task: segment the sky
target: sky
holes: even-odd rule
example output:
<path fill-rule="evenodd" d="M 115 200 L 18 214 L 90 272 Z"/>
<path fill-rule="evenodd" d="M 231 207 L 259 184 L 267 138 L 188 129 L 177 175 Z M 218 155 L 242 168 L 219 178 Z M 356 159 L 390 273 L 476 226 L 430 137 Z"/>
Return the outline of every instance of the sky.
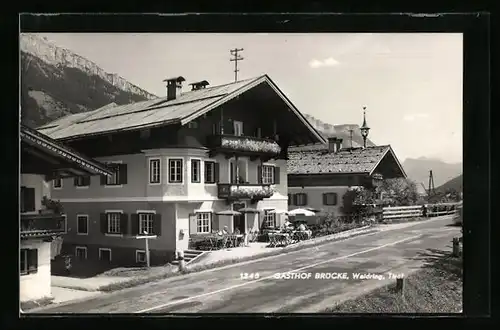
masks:
<path fill-rule="evenodd" d="M 390 144 L 401 161 L 407 158 L 437 158 L 450 163 L 462 161 L 462 97 L 463 67 L 462 34 L 430 33 L 381 33 L 267 34 L 263 33 L 245 34 L 180 33 L 120 34 L 101 33 L 83 34 L 59 34 L 40 34 L 59 46 L 69 49 L 95 63 L 107 72 L 117 74 L 134 84 L 158 96 L 165 96 L 164 79 L 181 75 L 189 82 L 208 80 L 212 86 L 234 81 L 234 62 L 230 62 L 230 48 L 244 48 L 240 55 L 245 59 L 239 62 L 239 80 L 268 74 L 299 110 L 330 124 L 362 124 L 362 106 L 367 108 L 367 122 L 371 129 L 369 137 L 376 144 Z"/>

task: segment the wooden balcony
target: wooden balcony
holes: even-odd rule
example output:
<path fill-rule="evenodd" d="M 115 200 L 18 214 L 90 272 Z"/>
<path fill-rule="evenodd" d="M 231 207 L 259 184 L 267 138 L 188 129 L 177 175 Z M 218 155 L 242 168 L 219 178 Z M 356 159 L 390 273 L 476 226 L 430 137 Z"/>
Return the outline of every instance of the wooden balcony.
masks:
<path fill-rule="evenodd" d="M 259 158 L 268 159 L 276 157 L 280 155 L 282 150 L 279 144 L 275 140 L 248 136 L 220 135 L 213 135 L 208 137 L 208 146 L 211 150 L 212 156 L 218 153 L 225 154 L 227 158 L 235 156 L 248 156 L 255 159 Z"/>
<path fill-rule="evenodd" d="M 218 183 L 218 198 L 222 199 L 226 199 L 226 201 L 231 202 L 244 199 L 250 199 L 253 204 L 265 198 L 269 198 L 273 196 L 274 191 L 271 185 L 265 184 L 258 184 L 236 183 Z"/>
<path fill-rule="evenodd" d="M 34 238 L 44 238 L 59 235 L 65 233 L 65 218 L 58 214 L 41 214 L 25 215 L 21 214 L 20 227 L 20 233 L 22 239 Z"/>

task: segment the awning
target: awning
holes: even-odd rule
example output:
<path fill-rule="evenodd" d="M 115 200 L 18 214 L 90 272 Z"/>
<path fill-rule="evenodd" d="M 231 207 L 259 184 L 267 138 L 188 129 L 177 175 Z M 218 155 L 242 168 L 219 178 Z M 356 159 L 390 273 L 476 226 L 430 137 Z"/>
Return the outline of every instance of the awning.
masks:
<path fill-rule="evenodd" d="M 214 212 L 213 207 L 213 201 L 204 201 L 206 202 L 202 202 L 201 206 L 197 209 L 194 210 L 194 213 L 206 213 L 208 212 L 212 213 Z"/>

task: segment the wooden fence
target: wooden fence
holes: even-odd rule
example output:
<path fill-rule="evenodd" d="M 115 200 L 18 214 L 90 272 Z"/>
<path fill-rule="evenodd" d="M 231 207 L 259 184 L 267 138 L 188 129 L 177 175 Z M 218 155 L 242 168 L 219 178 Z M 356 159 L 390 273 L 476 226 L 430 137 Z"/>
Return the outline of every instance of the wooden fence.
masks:
<path fill-rule="evenodd" d="M 424 205 L 409 206 L 393 207 L 387 207 L 383 208 L 383 220 L 396 219 L 411 218 L 427 216 L 425 217 L 431 217 L 449 214 L 452 214 L 456 211 L 458 203 L 443 203 L 441 204 L 427 204 L 424 209 Z"/>

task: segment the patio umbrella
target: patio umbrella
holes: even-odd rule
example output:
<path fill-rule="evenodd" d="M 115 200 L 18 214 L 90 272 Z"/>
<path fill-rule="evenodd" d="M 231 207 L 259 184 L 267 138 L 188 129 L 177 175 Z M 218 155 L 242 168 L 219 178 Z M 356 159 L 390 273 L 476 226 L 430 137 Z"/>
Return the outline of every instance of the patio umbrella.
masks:
<path fill-rule="evenodd" d="M 296 209 L 289 211 L 288 210 L 288 215 L 293 216 L 299 215 L 310 216 L 314 216 L 315 214 L 316 213 L 307 209 L 302 209 L 298 208 L 300 209 Z"/>
<path fill-rule="evenodd" d="M 239 209 L 238 212 L 245 213 L 258 213 L 261 211 L 254 208 L 246 207 L 245 208 Z"/>
<path fill-rule="evenodd" d="M 241 215 L 241 213 L 237 211 L 231 210 L 223 210 L 225 211 L 216 212 L 217 215 L 219 215 L 232 216 Z"/>

